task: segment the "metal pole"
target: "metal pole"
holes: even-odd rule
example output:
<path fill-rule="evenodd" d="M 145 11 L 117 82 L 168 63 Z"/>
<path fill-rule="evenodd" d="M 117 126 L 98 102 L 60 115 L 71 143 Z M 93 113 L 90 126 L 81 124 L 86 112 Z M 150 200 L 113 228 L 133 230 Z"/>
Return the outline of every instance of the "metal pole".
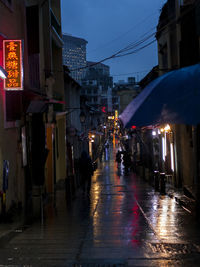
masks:
<path fill-rule="evenodd" d="M 159 171 L 154 171 L 154 185 L 155 191 L 159 191 Z"/>
<path fill-rule="evenodd" d="M 166 186 L 165 177 L 165 173 L 160 173 L 160 192 L 161 194 L 165 194 L 166 192 Z"/>

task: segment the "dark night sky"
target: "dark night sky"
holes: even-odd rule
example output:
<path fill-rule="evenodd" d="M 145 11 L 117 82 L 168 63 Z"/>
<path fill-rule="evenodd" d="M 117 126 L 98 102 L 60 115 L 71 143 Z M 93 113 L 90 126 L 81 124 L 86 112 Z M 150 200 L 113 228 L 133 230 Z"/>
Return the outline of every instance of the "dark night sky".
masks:
<path fill-rule="evenodd" d="M 161 9 L 166 0 L 61 0 L 62 16 L 62 27 L 63 33 L 67 33 L 77 37 L 81 37 L 88 41 L 87 50 L 87 60 L 92 61 L 98 61 L 111 55 L 117 51 L 123 48 L 132 42 L 141 40 L 145 34 L 153 33 L 155 31 Z M 155 43 L 135 54 L 109 60 L 104 63 L 110 66 L 111 75 L 113 75 L 114 81 L 126 79 L 129 76 L 135 76 L 139 80 L 151 70 L 151 68 L 157 64 L 157 46 L 155 41 Z"/>

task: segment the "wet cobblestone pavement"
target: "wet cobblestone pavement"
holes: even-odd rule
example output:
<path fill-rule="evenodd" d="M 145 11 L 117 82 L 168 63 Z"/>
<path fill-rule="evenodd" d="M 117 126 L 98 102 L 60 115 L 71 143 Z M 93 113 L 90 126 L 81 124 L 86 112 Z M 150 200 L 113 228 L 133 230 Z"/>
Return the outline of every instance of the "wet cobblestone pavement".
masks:
<path fill-rule="evenodd" d="M 43 226 L 39 223 L 36 223 L 24 230 L 16 232 L 14 237 L 10 241 L 0 245 L 0 266 L 51 266 L 92 267 L 147 266 L 200 266 L 200 226 L 193 217 L 172 199 L 168 196 L 162 196 L 140 178 L 133 174 L 127 176 L 119 175 L 119 171 L 114 160 L 114 153 L 111 149 L 109 158 L 101 163 L 93 176 L 90 198 L 86 196 L 82 196 L 81 192 L 71 205 L 66 205 L 65 196 L 65 191 L 57 191 L 57 212 L 50 208 L 47 210 L 48 215 Z"/>

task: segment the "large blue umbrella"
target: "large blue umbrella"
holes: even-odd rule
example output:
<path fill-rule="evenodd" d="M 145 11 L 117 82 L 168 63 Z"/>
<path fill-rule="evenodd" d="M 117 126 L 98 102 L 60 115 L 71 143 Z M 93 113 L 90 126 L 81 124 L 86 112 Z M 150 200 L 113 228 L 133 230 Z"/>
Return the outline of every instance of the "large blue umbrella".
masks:
<path fill-rule="evenodd" d="M 168 123 L 177 124 L 184 124 L 195 125 L 200 123 L 200 63 L 195 65 L 172 71 L 165 74 L 156 79 L 147 85 L 141 93 L 128 105 L 120 116 L 120 118 L 126 128 L 133 126 L 131 125 L 140 126 L 144 126 Z"/>

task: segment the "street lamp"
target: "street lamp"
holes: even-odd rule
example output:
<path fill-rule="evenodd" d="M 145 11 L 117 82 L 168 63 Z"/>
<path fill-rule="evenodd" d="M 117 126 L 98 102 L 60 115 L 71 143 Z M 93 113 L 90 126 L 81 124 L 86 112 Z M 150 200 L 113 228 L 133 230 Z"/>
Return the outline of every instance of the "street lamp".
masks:
<path fill-rule="evenodd" d="M 8 77 L 8 74 L 6 70 L 1 66 L 0 67 L 0 78 L 5 79 Z"/>
<path fill-rule="evenodd" d="M 80 116 L 80 121 L 81 123 L 85 123 L 86 117 L 85 113 L 82 111 L 81 111 L 80 115 L 79 118 Z"/>

